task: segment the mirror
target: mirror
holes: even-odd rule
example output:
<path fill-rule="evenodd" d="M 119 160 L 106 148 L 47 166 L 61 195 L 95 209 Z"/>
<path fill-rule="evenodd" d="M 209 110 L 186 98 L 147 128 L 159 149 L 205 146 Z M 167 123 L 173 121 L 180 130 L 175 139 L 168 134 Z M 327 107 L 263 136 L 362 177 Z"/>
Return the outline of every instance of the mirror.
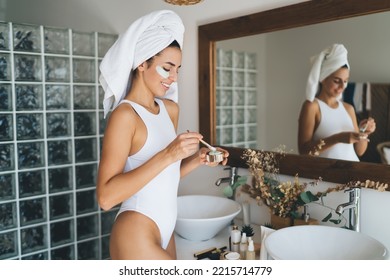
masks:
<path fill-rule="evenodd" d="M 310 70 L 309 56 L 317 53 L 331 42 L 343 43 L 349 51 L 349 59 L 352 69 L 346 96 L 348 102 L 352 101 L 350 88 L 360 84 L 355 93 L 355 107 L 359 120 L 370 116 L 376 119 L 377 131 L 371 135 L 368 148 L 360 160 L 367 162 L 381 163 L 380 155 L 376 148 L 377 144 L 390 140 L 389 122 L 390 90 L 389 76 L 390 68 L 390 57 L 388 53 L 390 46 L 390 37 L 382 35 L 387 33 L 390 25 L 390 12 L 380 13 L 305 26 L 301 27 L 216 42 L 217 54 L 217 85 L 216 89 L 217 107 L 217 145 L 248 147 L 260 147 L 269 151 L 282 143 L 288 152 L 298 154 L 297 147 L 298 116 L 304 99 L 307 76 Z M 363 83 L 369 82 L 370 106 L 363 106 Z M 244 125 L 242 124 L 245 119 L 251 123 Z M 388 94 L 381 94 L 384 90 Z"/>
<path fill-rule="evenodd" d="M 381 1 L 371 1 L 368 8 L 365 0 L 354 1 L 353 5 L 337 0 L 330 1 L 311 1 L 267 11 L 199 26 L 199 115 L 200 131 L 208 141 L 216 145 L 216 97 L 216 46 L 218 41 L 226 40 L 304 26 L 378 13 L 390 10 L 390 5 Z M 320 176 L 332 182 L 346 182 L 352 180 L 379 180 L 383 182 L 390 182 L 390 166 L 362 162 L 356 163 L 315 157 L 294 155 L 290 154 L 281 161 L 281 173 L 294 175 L 297 171 L 301 176 L 312 178 Z M 246 167 L 241 159 L 242 149 L 225 147 L 231 151 L 230 165 Z M 344 168 L 342 173 L 337 179 L 334 175 L 341 166 Z M 287 163 L 294 159 L 292 171 Z M 323 174 L 324 167 L 329 173 L 328 179 Z M 292 137 L 296 138 L 297 132 Z M 308 69 L 304 75 L 308 75 Z"/>

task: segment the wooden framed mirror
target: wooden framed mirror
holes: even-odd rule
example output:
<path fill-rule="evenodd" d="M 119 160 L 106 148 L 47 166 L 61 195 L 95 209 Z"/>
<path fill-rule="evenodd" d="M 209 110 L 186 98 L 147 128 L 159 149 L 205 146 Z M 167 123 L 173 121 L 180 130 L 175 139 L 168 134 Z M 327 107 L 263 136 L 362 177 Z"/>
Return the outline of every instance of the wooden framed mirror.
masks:
<path fill-rule="evenodd" d="M 370 1 L 360 0 L 350 1 L 334 0 L 326 1 L 310 1 L 226 20 L 199 26 L 198 30 L 199 42 L 199 129 L 205 139 L 211 143 L 216 144 L 216 91 L 216 42 L 219 41 L 265 33 L 314 24 L 367 15 L 381 12 L 390 11 L 390 5 L 389 1 L 374 0 Z M 358 180 L 362 181 L 368 179 L 383 182 L 390 184 L 390 165 L 360 162 L 353 162 L 289 154 L 281 160 L 280 170 L 282 174 L 293 175 L 297 173 L 301 176 L 307 178 L 316 178 L 320 176 L 326 181 L 344 183 L 353 180 Z M 223 147 L 231 152 L 228 165 L 247 168 L 241 157 L 243 149 L 236 147 Z"/>

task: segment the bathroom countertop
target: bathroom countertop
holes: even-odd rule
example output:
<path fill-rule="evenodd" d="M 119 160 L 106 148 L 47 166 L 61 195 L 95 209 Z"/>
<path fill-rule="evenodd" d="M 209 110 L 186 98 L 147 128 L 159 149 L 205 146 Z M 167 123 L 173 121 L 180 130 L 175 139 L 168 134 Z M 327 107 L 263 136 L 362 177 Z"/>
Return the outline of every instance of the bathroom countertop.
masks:
<path fill-rule="evenodd" d="M 196 260 L 193 254 L 213 247 L 220 248 L 226 246 L 229 250 L 229 239 L 231 228 L 230 224 L 229 226 L 219 232 L 214 238 L 204 241 L 193 241 L 187 240 L 181 237 L 175 233 L 176 248 L 177 254 L 177 260 Z M 255 243 L 260 242 L 260 227 L 257 225 L 252 225 L 254 231 L 254 235 L 253 239 Z M 239 229 L 241 229 L 242 221 L 236 218 L 235 224 L 239 226 Z"/>

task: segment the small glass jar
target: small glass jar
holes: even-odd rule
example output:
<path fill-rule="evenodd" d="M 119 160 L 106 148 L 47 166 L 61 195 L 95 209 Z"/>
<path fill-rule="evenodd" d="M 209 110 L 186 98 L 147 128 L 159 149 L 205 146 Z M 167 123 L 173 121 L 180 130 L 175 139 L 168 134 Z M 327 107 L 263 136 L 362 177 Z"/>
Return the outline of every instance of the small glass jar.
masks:
<path fill-rule="evenodd" d="M 210 163 L 218 163 L 223 161 L 223 153 L 219 151 L 209 151 L 206 156 L 206 160 Z"/>
<path fill-rule="evenodd" d="M 241 258 L 240 259 L 240 254 L 236 252 L 227 252 L 222 256 L 223 258 L 221 259 L 226 260 L 240 260 Z"/>

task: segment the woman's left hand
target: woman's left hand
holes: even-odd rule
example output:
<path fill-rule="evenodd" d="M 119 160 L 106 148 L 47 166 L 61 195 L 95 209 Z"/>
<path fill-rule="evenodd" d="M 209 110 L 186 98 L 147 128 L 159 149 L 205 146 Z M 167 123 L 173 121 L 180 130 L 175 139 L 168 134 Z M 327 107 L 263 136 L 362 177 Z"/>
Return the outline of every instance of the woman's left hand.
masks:
<path fill-rule="evenodd" d="M 199 151 L 199 155 L 201 164 L 206 165 L 212 167 L 214 167 L 220 164 L 225 165 L 227 164 L 229 153 L 228 151 L 218 147 L 216 147 L 218 152 L 219 151 L 223 153 L 223 161 L 221 162 L 208 162 L 207 159 L 207 153 L 211 150 L 205 147 L 201 147 Z"/>

